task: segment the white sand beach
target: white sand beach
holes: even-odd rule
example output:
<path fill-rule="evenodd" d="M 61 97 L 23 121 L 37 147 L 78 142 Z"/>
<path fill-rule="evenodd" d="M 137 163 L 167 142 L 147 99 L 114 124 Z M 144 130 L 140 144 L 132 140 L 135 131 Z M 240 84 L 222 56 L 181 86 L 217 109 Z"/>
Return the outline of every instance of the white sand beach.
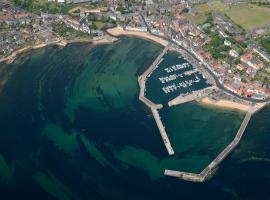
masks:
<path fill-rule="evenodd" d="M 215 106 L 226 108 L 235 109 L 239 109 L 239 110 L 247 112 L 247 111 L 251 110 L 252 106 L 243 104 L 240 103 L 227 100 L 218 100 L 218 101 L 210 99 L 209 97 L 205 97 L 205 98 L 199 100 L 199 103 L 206 104 L 210 105 Z"/>
<path fill-rule="evenodd" d="M 127 35 L 131 35 L 139 37 L 148 39 L 158 43 L 164 46 L 166 46 L 170 43 L 164 39 L 161 38 L 157 36 L 151 35 L 151 34 L 147 32 L 131 31 L 126 31 L 119 27 L 114 27 L 116 28 L 107 29 L 107 32 L 114 36 Z"/>

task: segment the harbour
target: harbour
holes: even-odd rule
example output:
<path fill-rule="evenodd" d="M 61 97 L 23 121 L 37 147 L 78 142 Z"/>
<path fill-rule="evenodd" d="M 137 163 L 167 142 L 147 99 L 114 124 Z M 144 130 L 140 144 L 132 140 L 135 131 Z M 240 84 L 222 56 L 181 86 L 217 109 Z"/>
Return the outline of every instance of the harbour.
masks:
<path fill-rule="evenodd" d="M 143 40 L 122 38 L 118 43 L 93 48 L 83 44 L 70 44 L 63 48 L 51 47 L 36 50 L 18 58 L 7 68 L 15 70 L 6 83 L 0 95 L 1 104 L 0 108 L 1 130 L 0 138 L 2 142 L 0 158 L 0 191 L 4 199 L 17 199 L 31 194 L 36 199 L 49 199 L 53 196 L 66 194 L 78 199 L 99 199 L 103 198 L 128 199 L 155 199 L 164 198 L 179 199 L 184 197 L 198 199 L 218 198 L 222 195 L 231 195 L 226 191 L 221 189 L 224 185 L 246 197 L 231 181 L 243 183 L 245 186 L 259 189 L 256 170 L 268 175 L 269 169 L 261 167 L 264 161 L 248 161 L 250 152 L 258 158 L 267 158 L 269 128 L 268 123 L 269 109 L 262 109 L 251 121 L 245 134 L 231 156 L 221 162 L 215 177 L 201 184 L 188 183 L 173 177 L 164 176 L 165 169 L 199 174 L 233 139 L 245 115 L 237 111 L 201 105 L 194 101 L 168 107 L 166 101 L 158 113 L 174 151 L 174 155 L 169 156 L 151 110 L 142 105 L 138 98 L 139 89 L 136 71 L 140 68 L 147 69 L 163 49 Z M 100 63 L 97 55 L 102 56 L 104 61 Z M 89 187 L 94 184 L 100 186 L 97 188 Z M 9 190 L 16 190 L 16 193 L 10 194 Z M 125 61 L 119 65 L 119 59 Z M 133 62 L 135 55 L 138 60 Z M 261 166 L 254 168 L 254 164 Z M 267 176 L 262 180 L 267 181 Z M 243 178 L 238 174 L 244 174 Z"/>
<path fill-rule="evenodd" d="M 247 112 L 243 121 L 235 137 L 231 143 L 210 163 L 201 173 L 197 174 L 188 172 L 184 172 L 166 169 L 165 168 L 164 175 L 169 176 L 176 177 L 187 181 L 198 182 L 203 182 L 209 178 L 210 178 L 213 173 L 221 162 L 225 159 L 227 155 L 231 153 L 236 147 L 239 143 L 251 118 L 253 114 L 254 114 L 260 110 L 267 104 L 263 103 L 262 103 L 257 105 L 252 109 Z"/>
<path fill-rule="evenodd" d="M 194 101 L 206 97 L 219 90 L 216 86 L 214 81 L 207 72 L 204 72 L 196 62 L 193 63 L 195 68 L 187 62 L 167 66 L 165 55 L 169 49 L 167 45 L 162 52 L 143 75 L 139 77 L 140 93 L 139 99 L 145 103 L 151 110 L 169 155 L 171 156 L 175 154 L 175 152 L 172 147 L 158 111 L 158 109 L 163 109 L 163 105 L 167 101 L 169 107 Z M 212 161 L 199 173 L 192 173 L 165 169 L 164 175 L 176 177 L 187 181 L 198 182 L 204 182 L 213 172 L 223 160 L 237 145 L 240 141 L 244 132 L 253 113 L 256 112 L 267 104 L 256 104 L 251 107 L 246 114 L 240 127 L 235 137 L 221 152 L 216 158 Z M 162 88 L 163 95 L 175 94 L 173 99 L 169 99 L 173 96 L 162 99 L 165 101 L 158 101 L 154 95 L 146 95 L 150 87 L 145 84 L 153 84 L 155 78 L 159 84 L 157 85 Z M 193 86 L 201 82 L 202 79 L 204 84 L 201 84 L 198 88 Z M 191 59 L 186 55 L 184 56 L 189 60 Z M 155 105 L 154 101 L 159 103 Z M 181 59 L 180 55 L 177 59 Z M 158 86 L 156 90 L 159 90 Z"/>
<path fill-rule="evenodd" d="M 158 112 L 158 109 L 160 109 L 164 106 L 161 104 L 156 104 L 152 102 L 152 101 L 145 97 L 145 93 L 146 91 L 145 87 L 147 80 L 147 78 L 149 78 L 154 70 L 157 69 L 157 65 L 162 61 L 162 57 L 166 54 L 169 48 L 167 45 L 163 50 L 151 65 L 141 76 L 139 76 L 138 80 L 140 88 L 140 91 L 139 98 L 144 104 L 150 108 L 155 120 L 162 138 L 165 146 L 167 150 L 169 155 L 174 155 L 174 151 L 170 143 L 170 141 L 165 130 L 165 129 L 164 125 L 163 125 Z"/>
<path fill-rule="evenodd" d="M 181 94 L 186 94 L 191 93 L 194 91 L 200 90 L 208 86 L 213 85 L 205 78 L 205 74 L 199 68 L 192 65 L 186 60 L 177 52 L 170 46 L 170 51 L 164 57 L 160 59 L 159 63 L 156 65 L 148 76 L 145 94 L 147 98 L 159 104 L 167 104 L 167 102 L 175 98 Z"/>

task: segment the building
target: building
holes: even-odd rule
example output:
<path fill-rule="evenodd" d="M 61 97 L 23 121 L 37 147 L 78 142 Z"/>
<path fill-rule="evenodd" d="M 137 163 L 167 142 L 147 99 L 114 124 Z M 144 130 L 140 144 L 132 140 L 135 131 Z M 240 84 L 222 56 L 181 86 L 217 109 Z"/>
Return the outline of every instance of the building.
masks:
<path fill-rule="evenodd" d="M 224 45 L 229 46 L 231 46 L 232 45 L 230 41 L 229 40 L 225 40 L 224 43 Z"/>
<path fill-rule="evenodd" d="M 262 68 L 264 67 L 262 66 L 264 66 L 262 62 L 252 55 L 252 53 L 247 53 L 243 55 L 242 55 L 240 59 L 243 63 L 245 63 L 249 66 L 256 70 L 258 70 Z"/>
<path fill-rule="evenodd" d="M 262 49 L 261 49 L 258 47 L 254 47 L 253 50 L 256 54 L 257 53 L 264 59 L 268 62 L 270 62 L 270 55 Z"/>
<path fill-rule="evenodd" d="M 244 65 L 240 63 L 240 64 L 237 65 L 236 68 L 241 71 L 243 71 L 245 67 Z"/>
<path fill-rule="evenodd" d="M 239 56 L 238 52 L 232 49 L 229 51 L 229 55 L 236 58 Z"/>

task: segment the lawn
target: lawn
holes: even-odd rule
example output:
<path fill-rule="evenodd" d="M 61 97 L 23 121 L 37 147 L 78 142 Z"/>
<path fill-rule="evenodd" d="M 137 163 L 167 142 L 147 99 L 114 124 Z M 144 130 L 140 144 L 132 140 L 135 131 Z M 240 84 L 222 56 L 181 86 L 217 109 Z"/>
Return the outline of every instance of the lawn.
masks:
<path fill-rule="evenodd" d="M 256 28 L 268 26 L 270 25 L 270 8 L 256 6 L 254 5 L 242 5 L 238 6 L 234 6 L 229 9 L 225 12 L 233 21 L 244 28 L 245 30 L 250 31 Z"/>
<path fill-rule="evenodd" d="M 218 11 L 223 12 L 223 13 L 229 9 L 229 7 L 222 2 L 220 1 L 211 1 L 213 2 L 208 2 L 207 4 L 210 10 L 211 9 L 213 11 Z"/>
<path fill-rule="evenodd" d="M 74 5 L 60 4 L 52 2 L 48 2 L 48 0 L 14 0 L 16 6 L 21 7 L 19 8 L 25 9 L 36 14 L 40 14 L 40 12 L 46 12 L 54 14 L 68 14 L 68 12 L 72 7 L 76 7 Z"/>
<path fill-rule="evenodd" d="M 111 23 L 107 22 L 95 21 L 97 22 L 94 22 L 97 28 L 97 29 L 102 30 L 114 27 L 115 25 Z"/>
<path fill-rule="evenodd" d="M 186 17 L 194 23 L 197 24 L 202 24 L 206 21 L 207 17 L 206 13 L 211 11 L 208 5 L 206 4 L 199 4 L 195 6 L 195 7 L 198 12 L 199 13 L 195 16 L 193 16 L 188 13 L 184 14 Z"/>
<path fill-rule="evenodd" d="M 257 37 L 257 42 L 261 45 L 270 53 L 270 35 L 266 35 L 262 36 L 258 38 Z"/>
<path fill-rule="evenodd" d="M 187 17 L 192 21 L 197 24 L 199 24 L 203 23 L 206 19 L 206 13 L 213 11 L 211 12 L 217 11 L 227 15 L 237 24 L 242 27 L 247 31 L 250 31 L 256 28 L 268 26 L 270 25 L 270 8 L 265 7 L 261 7 L 254 5 L 244 5 L 246 4 L 228 6 L 223 3 L 220 1 L 212 1 L 214 2 L 210 2 L 202 4 L 196 5 L 194 6 L 198 13 L 196 16 L 191 16 L 190 14 L 186 14 Z"/>

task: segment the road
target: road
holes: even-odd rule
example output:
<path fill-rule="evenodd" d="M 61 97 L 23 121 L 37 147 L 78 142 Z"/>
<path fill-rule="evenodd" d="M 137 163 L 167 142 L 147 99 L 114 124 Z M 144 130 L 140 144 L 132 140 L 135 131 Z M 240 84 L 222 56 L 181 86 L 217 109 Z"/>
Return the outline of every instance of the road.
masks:
<path fill-rule="evenodd" d="M 216 84 L 216 86 L 220 89 L 221 89 L 230 94 L 237 97 L 238 98 L 243 100 L 248 101 L 255 103 L 260 103 L 269 102 L 270 100 L 270 98 L 264 99 L 265 100 L 252 99 L 245 97 L 239 95 L 231 91 L 224 87 L 224 85 L 219 82 L 218 77 L 209 69 L 203 64 L 204 69 L 208 71 L 215 80 Z M 159 34 L 158 37 L 160 37 L 170 42 L 175 45 L 179 48 L 187 53 L 191 56 L 192 56 L 194 60 L 200 63 L 201 61 L 195 56 L 193 54 L 190 50 L 183 47 L 178 44 L 171 39 L 163 36 L 159 36 Z M 144 22 L 145 23 L 150 34 L 156 36 L 158 35 L 156 35 L 152 33 L 150 28 L 146 22 L 143 15 L 141 14 L 142 17 Z"/>

